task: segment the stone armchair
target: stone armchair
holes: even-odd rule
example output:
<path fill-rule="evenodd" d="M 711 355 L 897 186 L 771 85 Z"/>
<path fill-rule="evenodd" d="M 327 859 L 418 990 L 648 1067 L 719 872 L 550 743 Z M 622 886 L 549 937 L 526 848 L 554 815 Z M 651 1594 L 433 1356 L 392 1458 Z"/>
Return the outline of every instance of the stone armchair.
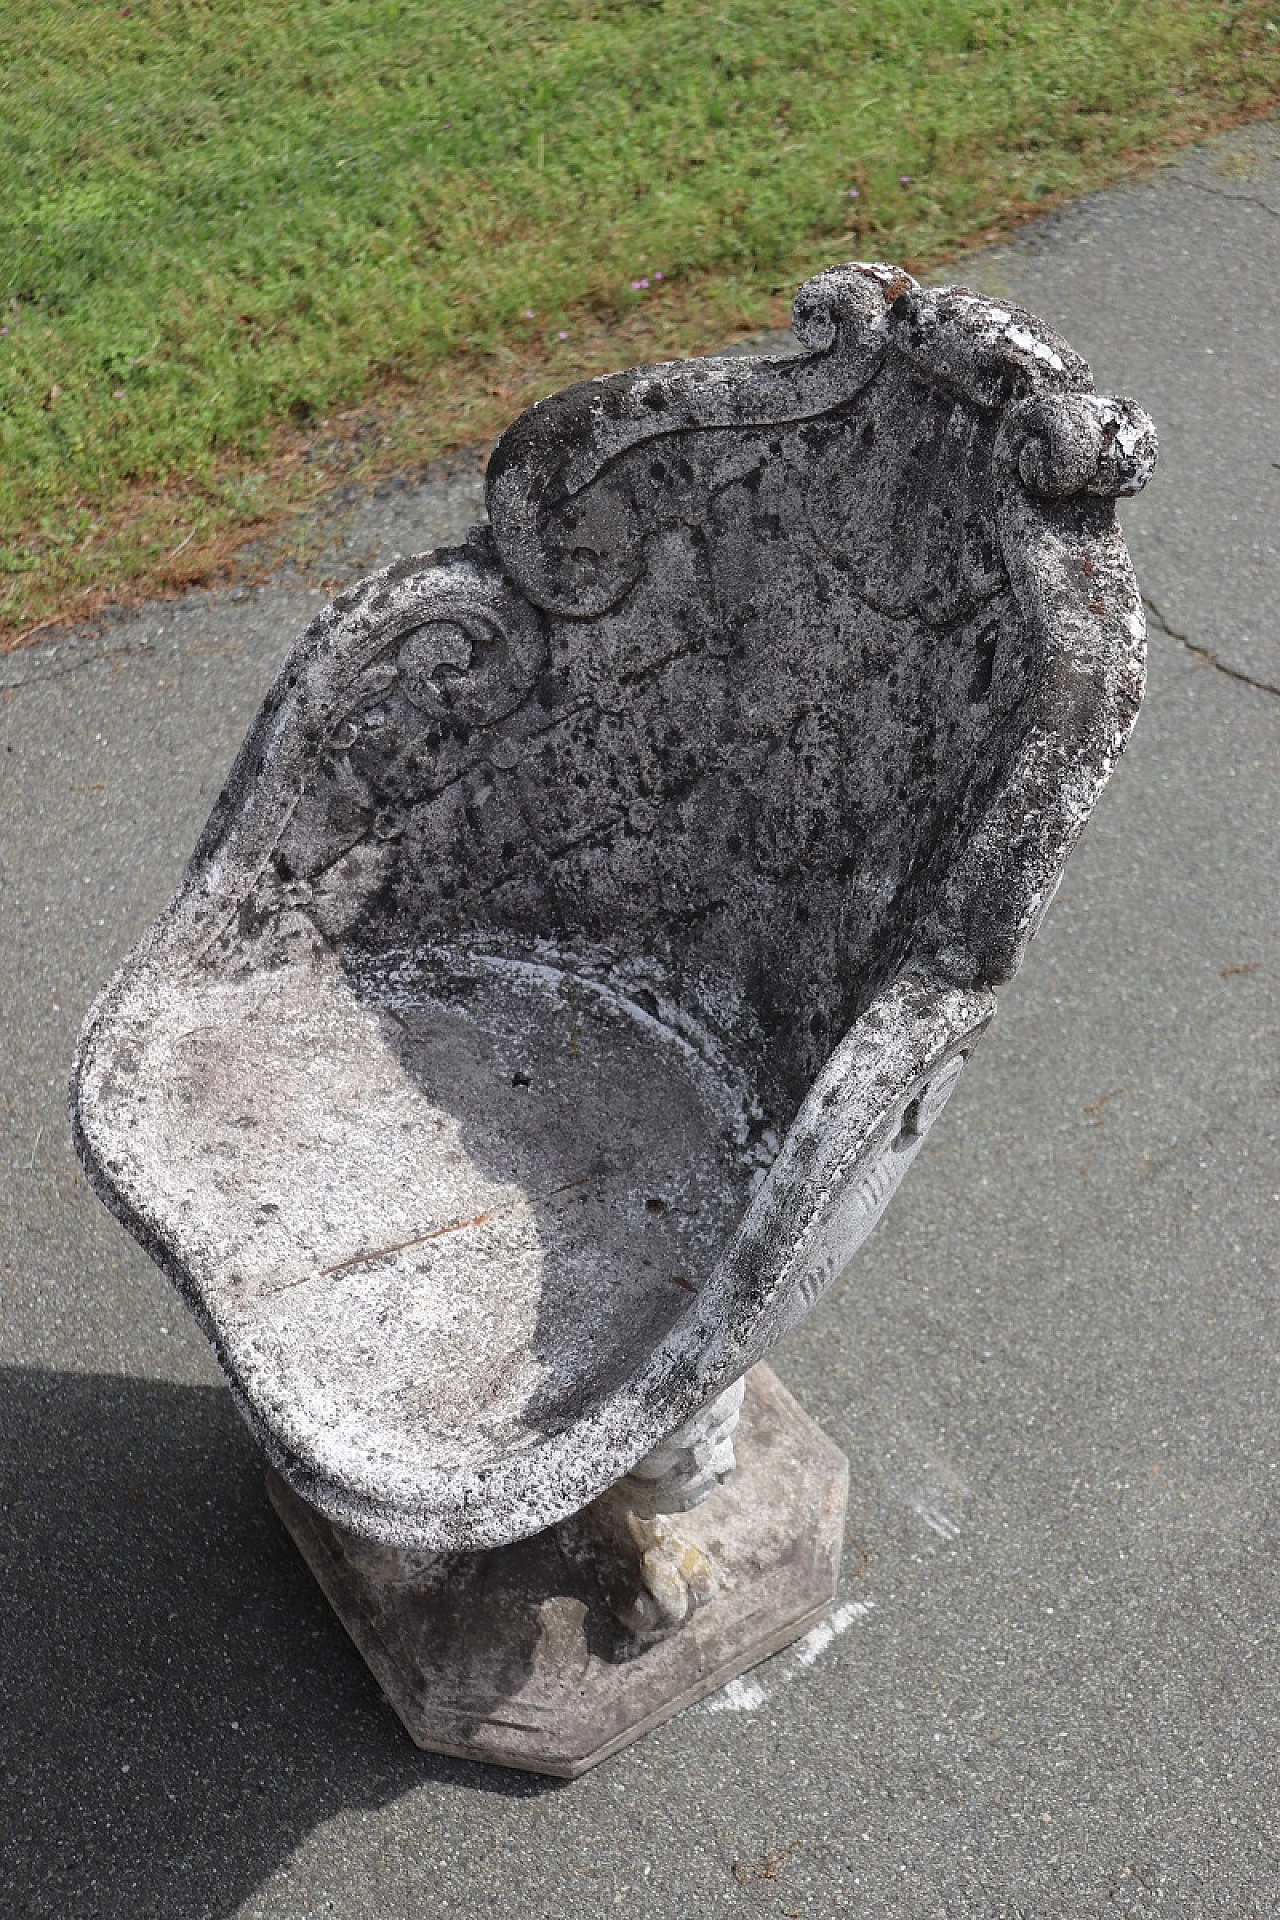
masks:
<path fill-rule="evenodd" d="M 830 1598 L 843 1499 L 840 1461 L 759 1362 L 840 1273 L 913 1160 L 1020 958 L 1138 712 L 1144 623 L 1113 500 L 1142 486 L 1156 456 L 1152 425 L 1132 402 L 1096 396 L 1087 365 L 1037 318 L 960 288 L 925 290 L 896 268 L 844 264 L 802 286 L 793 309 L 801 355 L 650 366 L 572 387 L 529 409 L 500 440 L 487 472 L 489 520 L 460 547 L 397 563 L 339 598 L 299 639 L 267 696 L 174 899 L 88 1016 L 71 1090 L 75 1139 L 97 1191 L 171 1277 L 212 1341 L 238 1404 L 274 1468 L 277 1505 L 412 1730 L 424 1745 L 571 1773 L 802 1629 Z M 773 1598 L 748 1629 L 715 1628 L 720 1563 L 751 1552 L 751 1528 L 773 1540 Z M 565 1738 L 556 1685 L 594 1664 L 605 1676 L 590 1727 Z M 734 1494 L 733 1424 L 753 1367 L 738 1451 L 756 1434 L 752 1489 Z M 516 1658 L 493 1651 L 522 1605 L 539 1613 Z M 775 1498 L 788 1446 L 793 1500 Z"/>

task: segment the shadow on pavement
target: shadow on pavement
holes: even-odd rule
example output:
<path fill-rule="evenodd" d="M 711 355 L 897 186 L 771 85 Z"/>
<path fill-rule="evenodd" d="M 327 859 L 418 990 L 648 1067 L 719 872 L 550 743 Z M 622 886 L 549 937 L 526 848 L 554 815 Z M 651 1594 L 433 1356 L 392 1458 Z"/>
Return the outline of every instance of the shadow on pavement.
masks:
<path fill-rule="evenodd" d="M 222 1389 L 10 1368 L 0 1373 L 4 1522 L 0 1551 L 0 1695 L 6 1704 L 0 1813 L 6 1853 L 4 1911 L 36 1920 L 91 1916 L 211 1920 L 234 1913 L 267 1875 L 280 1869 L 309 1830 L 346 1807 L 379 1807 L 429 1780 L 443 1788 L 524 1797 L 556 1790 L 557 1782 L 423 1755 L 413 1750 L 267 1505 L 260 1459 Z"/>

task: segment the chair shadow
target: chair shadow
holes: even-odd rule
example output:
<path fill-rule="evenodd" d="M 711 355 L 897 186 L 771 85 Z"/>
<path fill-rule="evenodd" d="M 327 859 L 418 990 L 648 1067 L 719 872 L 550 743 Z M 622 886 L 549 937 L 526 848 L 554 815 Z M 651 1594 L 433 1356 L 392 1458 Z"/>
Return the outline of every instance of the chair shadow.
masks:
<path fill-rule="evenodd" d="M 0 1579 L 0 1689 L 6 1708 L 0 1812 L 8 1853 L 6 1910 L 36 1920 L 61 1920 L 73 1913 L 179 1920 L 231 1915 L 316 1824 L 347 1808 L 376 1808 L 429 1781 L 520 1798 L 557 1790 L 562 1782 L 422 1754 L 413 1748 L 268 1505 L 260 1458 L 224 1390 L 97 1375 L 6 1368 L 0 1376 L 0 1458 L 4 1459 L 5 1517 Z"/>

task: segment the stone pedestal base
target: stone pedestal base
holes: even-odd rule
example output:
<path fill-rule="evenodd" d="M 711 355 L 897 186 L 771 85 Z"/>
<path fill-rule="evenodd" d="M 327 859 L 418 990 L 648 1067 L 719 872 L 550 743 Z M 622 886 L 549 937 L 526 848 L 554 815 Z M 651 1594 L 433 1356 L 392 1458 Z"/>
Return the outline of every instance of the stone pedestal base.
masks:
<path fill-rule="evenodd" d="M 589 1510 L 531 1539 L 486 1553 L 412 1557 L 381 1549 L 341 1531 L 302 1502 L 273 1472 L 267 1476 L 271 1500 L 328 1598 L 416 1744 L 428 1751 L 572 1778 L 795 1639 L 821 1617 L 835 1595 L 847 1492 L 847 1461 L 763 1364 L 752 1370 L 736 1439 L 737 1471 L 697 1509 L 681 1517 L 681 1528 L 710 1558 L 716 1579 L 712 1596 L 684 1626 L 657 1640 L 632 1640 L 617 1624 L 606 1602 L 607 1572 Z"/>

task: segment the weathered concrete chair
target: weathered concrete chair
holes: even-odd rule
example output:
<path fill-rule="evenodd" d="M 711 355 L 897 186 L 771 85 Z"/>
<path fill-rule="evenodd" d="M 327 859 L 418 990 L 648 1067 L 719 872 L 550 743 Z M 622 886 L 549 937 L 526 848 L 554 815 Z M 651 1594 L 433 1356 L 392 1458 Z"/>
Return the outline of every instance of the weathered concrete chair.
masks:
<path fill-rule="evenodd" d="M 85 1027 L 71 1102 L 78 1143 L 96 1189 L 184 1292 L 278 1476 L 276 1500 L 345 1620 L 422 1744 L 571 1773 L 803 1629 L 830 1599 L 842 1521 L 841 1460 L 763 1369 L 753 1375 L 734 1478 L 725 1480 L 743 1377 L 836 1277 L 903 1177 L 1018 961 L 1138 711 L 1144 622 L 1112 500 L 1141 486 L 1155 458 L 1151 423 L 1130 401 L 1096 397 L 1087 366 L 1039 320 L 959 288 L 925 291 L 895 268 L 845 265 L 817 276 L 796 297 L 797 358 L 717 358 L 634 370 L 554 394 L 513 424 L 488 467 L 489 522 L 461 547 L 396 564 L 339 599 L 299 640 L 267 697 L 174 900 L 98 1002 Z M 624 1643 L 603 1633 L 595 1593 L 610 1599 Z"/>

